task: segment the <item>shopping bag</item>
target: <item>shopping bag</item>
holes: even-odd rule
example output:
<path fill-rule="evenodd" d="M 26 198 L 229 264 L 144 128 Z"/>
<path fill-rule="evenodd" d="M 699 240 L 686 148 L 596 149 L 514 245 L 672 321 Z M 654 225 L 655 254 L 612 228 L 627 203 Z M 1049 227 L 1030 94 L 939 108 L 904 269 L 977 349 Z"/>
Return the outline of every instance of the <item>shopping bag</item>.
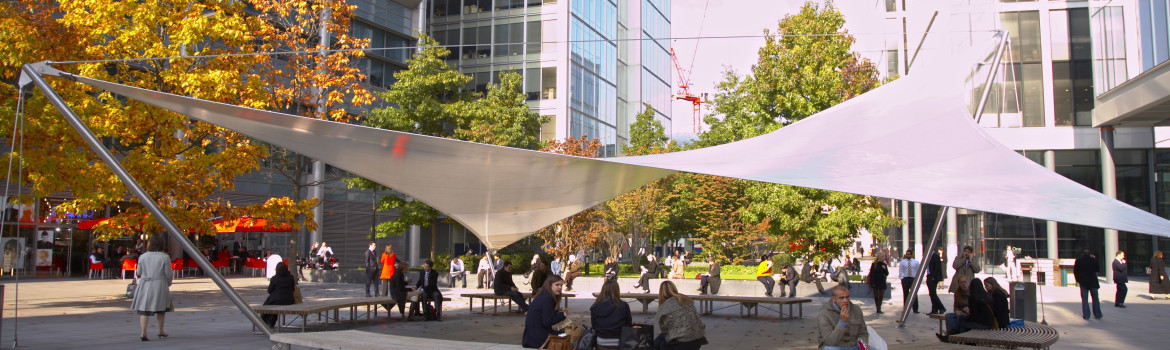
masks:
<path fill-rule="evenodd" d="M 652 349 L 654 342 L 654 329 L 653 325 L 645 324 L 635 324 L 631 327 L 622 327 L 621 336 L 619 340 L 619 350 L 648 350 Z"/>

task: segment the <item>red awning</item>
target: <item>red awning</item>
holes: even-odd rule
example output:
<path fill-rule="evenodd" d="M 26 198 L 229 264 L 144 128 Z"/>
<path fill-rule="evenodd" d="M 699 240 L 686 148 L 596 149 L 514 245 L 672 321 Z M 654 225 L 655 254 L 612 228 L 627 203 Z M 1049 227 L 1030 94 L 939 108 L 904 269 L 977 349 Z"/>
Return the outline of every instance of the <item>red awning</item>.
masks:
<path fill-rule="evenodd" d="M 232 220 L 221 220 L 214 222 L 217 233 L 250 232 L 291 232 L 292 226 L 286 223 L 279 223 L 270 225 L 266 219 L 260 218 L 242 217 Z"/>

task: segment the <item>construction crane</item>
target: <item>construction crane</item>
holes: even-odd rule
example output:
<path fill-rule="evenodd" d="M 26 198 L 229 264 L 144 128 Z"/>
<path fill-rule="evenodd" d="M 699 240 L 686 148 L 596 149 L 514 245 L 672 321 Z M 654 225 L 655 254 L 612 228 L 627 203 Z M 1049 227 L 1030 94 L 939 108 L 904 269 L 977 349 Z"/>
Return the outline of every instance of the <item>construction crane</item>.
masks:
<path fill-rule="evenodd" d="M 694 131 L 697 135 L 701 130 L 700 108 L 706 97 L 704 92 L 702 97 L 692 94 L 690 90 L 690 86 L 689 72 L 681 68 L 678 58 L 673 47 L 670 50 L 672 60 L 678 76 L 678 89 L 672 95 L 673 98 L 691 102 L 693 107 L 693 119 Z"/>

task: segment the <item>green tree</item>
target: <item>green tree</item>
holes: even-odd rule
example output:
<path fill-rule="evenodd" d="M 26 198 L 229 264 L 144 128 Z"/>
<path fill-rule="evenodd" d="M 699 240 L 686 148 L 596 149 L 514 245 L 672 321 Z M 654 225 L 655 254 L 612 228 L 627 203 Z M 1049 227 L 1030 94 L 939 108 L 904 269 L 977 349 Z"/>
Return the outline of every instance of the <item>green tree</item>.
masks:
<path fill-rule="evenodd" d="M 764 134 L 805 118 L 878 86 L 879 82 L 875 66 L 850 50 L 854 40 L 843 27 L 845 18 L 830 3 L 822 6 L 808 1 L 796 15 L 787 16 L 779 22 L 777 34 L 765 30 L 765 45 L 759 49 L 757 62 L 746 77 L 725 71 L 725 79 L 718 85 L 714 100 L 714 113 L 704 119 L 711 127 L 709 131 L 700 135 L 699 146 L 718 145 Z M 858 230 L 864 227 L 881 239 L 881 228 L 896 224 L 871 197 L 828 191 L 764 183 L 748 183 L 741 192 L 746 200 L 738 212 L 746 222 L 763 224 L 772 249 L 795 249 L 798 255 L 825 258 L 834 256 L 858 236 Z M 741 199 L 737 197 L 724 199 L 735 203 Z M 782 248 L 782 242 L 794 243 Z"/>
<path fill-rule="evenodd" d="M 665 133 L 665 129 L 661 123 L 655 118 L 656 112 L 654 108 L 648 104 L 644 104 L 644 110 L 635 116 L 635 121 L 630 126 L 630 139 L 627 145 L 622 145 L 622 152 L 627 155 L 642 155 L 658 153 L 675 145 L 673 142 Z"/>

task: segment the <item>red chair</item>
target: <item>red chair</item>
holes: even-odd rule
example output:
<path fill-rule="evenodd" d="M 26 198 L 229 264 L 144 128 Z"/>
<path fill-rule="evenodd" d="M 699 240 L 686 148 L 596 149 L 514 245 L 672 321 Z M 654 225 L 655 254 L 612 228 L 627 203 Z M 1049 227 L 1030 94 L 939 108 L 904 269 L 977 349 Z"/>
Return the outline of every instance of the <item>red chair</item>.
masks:
<path fill-rule="evenodd" d="M 92 279 L 96 273 L 99 277 L 99 279 L 105 279 L 105 267 L 103 263 L 91 263 L 89 267 L 89 271 L 88 278 Z"/>
<path fill-rule="evenodd" d="M 199 270 L 198 265 L 193 258 L 187 257 L 184 262 L 184 268 L 183 270 L 185 275 L 189 271 L 194 277 Z"/>
<path fill-rule="evenodd" d="M 253 276 L 255 276 L 260 272 L 264 271 L 266 268 L 266 262 L 263 260 L 258 258 L 248 257 L 245 262 L 245 267 L 251 270 Z"/>
<path fill-rule="evenodd" d="M 172 279 L 177 278 L 177 277 L 181 278 L 182 273 L 184 265 L 184 262 L 182 258 L 175 258 L 171 263 L 171 268 L 173 272 Z"/>
<path fill-rule="evenodd" d="M 220 271 L 221 274 L 225 274 L 224 269 L 230 269 L 230 256 L 226 254 L 222 254 L 215 260 L 211 261 L 212 267 Z"/>
<path fill-rule="evenodd" d="M 122 265 L 122 269 L 121 273 L 123 281 L 125 278 L 125 273 L 128 271 L 132 273 L 132 278 L 137 278 L 133 274 L 136 269 L 137 263 L 137 259 L 124 259 Z"/>

